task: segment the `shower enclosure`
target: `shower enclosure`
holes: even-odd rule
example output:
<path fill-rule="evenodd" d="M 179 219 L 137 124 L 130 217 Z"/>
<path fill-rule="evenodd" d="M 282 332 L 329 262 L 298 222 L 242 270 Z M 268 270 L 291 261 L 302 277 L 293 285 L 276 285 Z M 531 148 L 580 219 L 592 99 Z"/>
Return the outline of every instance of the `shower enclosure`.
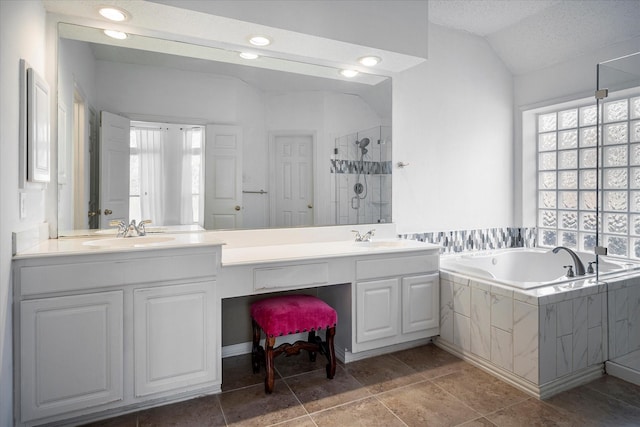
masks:
<path fill-rule="evenodd" d="M 640 260 L 640 52 L 601 63 L 597 67 L 598 160 L 597 211 L 598 224 L 596 238 L 598 248 L 607 248 L 608 255 L 636 261 Z M 640 278 L 607 279 L 607 339 L 607 373 L 640 385 Z"/>
<path fill-rule="evenodd" d="M 391 126 L 377 126 L 372 128 L 335 138 L 334 154 L 331 160 L 331 174 L 333 182 L 334 219 L 336 224 L 363 224 L 391 222 Z"/>

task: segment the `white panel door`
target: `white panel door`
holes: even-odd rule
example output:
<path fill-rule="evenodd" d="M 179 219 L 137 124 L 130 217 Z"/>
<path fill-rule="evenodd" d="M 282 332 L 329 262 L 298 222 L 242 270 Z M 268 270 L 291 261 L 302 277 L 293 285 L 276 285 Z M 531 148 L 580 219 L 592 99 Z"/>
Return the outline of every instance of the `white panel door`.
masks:
<path fill-rule="evenodd" d="M 100 139 L 100 203 L 102 214 L 100 224 L 100 228 L 109 228 L 110 220 L 123 220 L 128 221 L 129 212 L 130 138 L 130 119 L 103 111 L 101 112 Z"/>
<path fill-rule="evenodd" d="M 20 420 L 27 421 L 96 406 L 123 399 L 123 291 L 109 292 L 31 300 L 20 302 L 21 342 L 20 350 L 21 408 Z"/>
<path fill-rule="evenodd" d="M 210 281 L 200 283 L 140 289 L 134 290 L 135 395 L 138 397 L 182 388 L 216 379 L 216 359 L 214 301 L 215 282 Z"/>
<path fill-rule="evenodd" d="M 399 286 L 399 278 L 387 279 L 356 283 L 356 295 L 357 325 L 356 330 L 358 344 L 359 343 L 395 336 L 399 333 L 399 306 L 398 302 Z"/>
<path fill-rule="evenodd" d="M 414 332 L 425 331 L 439 326 L 439 274 L 434 274 L 410 277 L 406 277 L 402 279 L 402 305 L 403 309 L 402 318 L 402 333 L 405 334 Z"/>
<path fill-rule="evenodd" d="M 238 126 L 214 125 L 207 125 L 206 130 L 205 165 L 205 202 L 204 225 L 205 229 L 233 229 L 242 227 L 242 129 Z"/>
<path fill-rule="evenodd" d="M 314 201 L 313 178 L 313 135 L 284 134 L 284 135 L 273 135 L 272 151 L 272 165 L 275 175 L 271 203 L 271 225 L 280 227 L 303 226 L 309 226 L 314 224 L 313 205 Z"/>

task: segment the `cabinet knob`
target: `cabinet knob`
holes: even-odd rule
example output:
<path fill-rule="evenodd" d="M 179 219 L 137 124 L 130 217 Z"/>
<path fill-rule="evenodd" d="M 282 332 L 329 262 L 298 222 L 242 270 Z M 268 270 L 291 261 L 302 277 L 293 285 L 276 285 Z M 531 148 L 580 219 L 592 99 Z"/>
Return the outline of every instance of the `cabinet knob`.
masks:
<path fill-rule="evenodd" d="M 238 205 L 236 205 L 234 209 L 237 211 L 240 211 L 241 209 L 242 208 Z"/>
<path fill-rule="evenodd" d="M 307 208 L 308 207 L 310 209 L 314 208 L 313 207 L 313 205 L 312 204 L 308 204 Z"/>
<path fill-rule="evenodd" d="M 113 211 L 109 209 L 105 209 L 104 212 L 105 215 L 110 215 L 114 212 Z"/>

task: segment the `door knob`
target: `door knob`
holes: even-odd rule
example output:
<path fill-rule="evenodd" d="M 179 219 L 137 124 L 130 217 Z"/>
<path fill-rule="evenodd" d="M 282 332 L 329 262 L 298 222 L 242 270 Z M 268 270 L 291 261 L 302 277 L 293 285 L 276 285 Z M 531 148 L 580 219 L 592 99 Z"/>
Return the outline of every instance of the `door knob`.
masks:
<path fill-rule="evenodd" d="M 242 208 L 238 205 L 236 205 L 234 209 L 237 211 L 240 211 L 241 209 Z"/>
<path fill-rule="evenodd" d="M 108 209 L 105 209 L 104 212 L 105 215 L 111 215 L 113 213 L 112 210 Z"/>

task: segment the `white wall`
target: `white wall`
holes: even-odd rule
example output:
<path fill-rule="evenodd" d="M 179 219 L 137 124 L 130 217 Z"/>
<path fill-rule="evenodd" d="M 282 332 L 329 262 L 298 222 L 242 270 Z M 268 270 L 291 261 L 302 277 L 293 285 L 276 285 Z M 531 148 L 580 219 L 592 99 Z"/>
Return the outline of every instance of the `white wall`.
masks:
<path fill-rule="evenodd" d="M 400 233 L 469 229 L 510 226 L 513 220 L 513 118 L 512 113 L 513 91 L 513 77 L 484 39 L 430 24 L 429 35 L 429 60 L 394 77 L 393 86 L 393 162 L 410 162 L 409 167 L 393 169 L 393 219 Z"/>
<path fill-rule="evenodd" d="M 19 151 L 19 60 L 23 58 L 51 84 L 51 74 L 47 67 L 47 49 L 52 47 L 46 43 L 46 13 L 40 1 L 0 1 L 0 92 L 0 183 L 0 205 L 2 209 L 0 217 L 0 425 L 8 426 L 13 424 L 12 411 L 12 382 L 13 368 L 12 364 L 11 277 L 11 232 L 28 229 L 44 221 L 47 202 L 46 194 L 41 185 L 32 185 L 24 190 L 19 190 L 18 175 Z M 26 218 L 20 220 L 18 204 L 19 191 L 27 193 Z"/>

